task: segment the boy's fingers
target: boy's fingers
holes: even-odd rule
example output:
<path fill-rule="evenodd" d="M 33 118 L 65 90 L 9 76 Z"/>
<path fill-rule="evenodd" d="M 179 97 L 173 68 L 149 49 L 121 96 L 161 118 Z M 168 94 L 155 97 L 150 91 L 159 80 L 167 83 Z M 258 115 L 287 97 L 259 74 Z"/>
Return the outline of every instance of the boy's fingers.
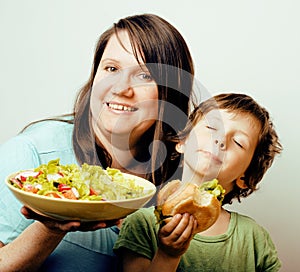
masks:
<path fill-rule="evenodd" d="M 194 218 L 192 215 L 187 214 L 183 216 L 185 216 L 186 222 L 185 220 L 181 226 L 179 226 L 178 225 L 180 234 L 178 237 L 177 242 L 180 243 L 184 243 L 190 239 L 192 237 L 193 233 L 195 219 Z M 183 219 L 182 221 L 179 223 L 182 223 Z M 176 231 L 175 229 L 174 233 Z"/>
<path fill-rule="evenodd" d="M 175 214 L 177 215 L 173 216 L 171 220 L 165 225 L 161 228 L 161 235 L 162 233 L 165 237 L 166 236 L 172 233 L 179 223 L 180 223 L 182 216 L 181 214 Z"/>
<path fill-rule="evenodd" d="M 164 237 L 168 238 L 169 241 L 175 242 L 180 239 L 188 239 L 193 228 L 194 223 L 193 222 L 193 217 L 190 217 L 190 215 L 186 213 L 182 215 L 178 214 L 173 217 L 172 220 L 161 229 L 161 235 Z M 182 238 L 183 233 L 184 237 Z"/>

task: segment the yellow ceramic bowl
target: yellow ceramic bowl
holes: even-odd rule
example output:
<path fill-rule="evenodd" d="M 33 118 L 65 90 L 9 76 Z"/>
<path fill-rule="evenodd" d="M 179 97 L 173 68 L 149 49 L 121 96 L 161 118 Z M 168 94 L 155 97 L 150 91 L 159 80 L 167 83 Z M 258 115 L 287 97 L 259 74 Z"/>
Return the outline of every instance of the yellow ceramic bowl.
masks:
<path fill-rule="evenodd" d="M 15 173 L 8 176 L 6 180 L 6 184 L 11 191 L 20 202 L 34 211 L 40 214 L 57 219 L 62 220 L 98 221 L 103 221 L 123 218 L 129 214 L 142 207 L 152 198 L 155 193 L 156 189 L 155 185 L 145 179 L 132 175 L 123 173 L 124 176 L 130 178 L 134 178 L 136 184 L 144 187 L 145 195 L 141 197 L 132 199 L 107 201 L 98 201 L 78 200 L 62 199 L 39 195 L 28 192 L 26 192 L 15 187 L 9 182 L 10 178 L 15 176 L 19 173 Z"/>

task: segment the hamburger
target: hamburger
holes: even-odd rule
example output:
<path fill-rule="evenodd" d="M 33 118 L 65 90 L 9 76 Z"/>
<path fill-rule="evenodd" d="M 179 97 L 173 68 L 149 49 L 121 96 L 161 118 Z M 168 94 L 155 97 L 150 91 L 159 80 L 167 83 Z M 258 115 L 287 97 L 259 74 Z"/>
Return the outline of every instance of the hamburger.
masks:
<path fill-rule="evenodd" d="M 155 214 L 159 224 L 163 224 L 168 223 L 175 214 L 179 214 L 188 213 L 194 216 L 197 222 L 197 227 L 195 232 L 201 232 L 207 229 L 215 223 L 220 213 L 225 191 L 219 183 L 218 185 L 218 180 L 214 179 L 203 183 L 199 186 L 193 183 L 183 183 L 179 180 L 174 180 L 166 184 L 159 192 L 157 198 L 157 205 L 155 209 Z"/>

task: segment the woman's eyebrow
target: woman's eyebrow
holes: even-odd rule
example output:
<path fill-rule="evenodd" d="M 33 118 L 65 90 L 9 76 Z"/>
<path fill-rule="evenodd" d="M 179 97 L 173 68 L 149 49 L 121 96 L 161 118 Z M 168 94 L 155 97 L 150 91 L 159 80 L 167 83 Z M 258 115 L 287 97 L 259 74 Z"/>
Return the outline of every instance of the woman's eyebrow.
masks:
<path fill-rule="evenodd" d="M 115 59 L 111 58 L 104 58 L 103 60 L 102 58 L 100 62 L 112 62 L 119 63 L 119 61 Z"/>

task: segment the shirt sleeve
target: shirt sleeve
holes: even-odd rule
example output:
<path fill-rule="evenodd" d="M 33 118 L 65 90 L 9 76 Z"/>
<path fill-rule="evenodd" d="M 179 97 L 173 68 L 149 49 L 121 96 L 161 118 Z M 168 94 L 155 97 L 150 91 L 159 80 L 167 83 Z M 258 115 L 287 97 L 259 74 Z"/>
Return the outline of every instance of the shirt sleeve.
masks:
<path fill-rule="evenodd" d="M 261 271 L 270 272 L 275 272 L 279 271 L 281 267 L 281 263 L 278 257 L 277 251 L 273 242 L 269 234 L 266 230 L 263 229 L 262 234 L 263 232 L 263 236 L 257 244 L 261 248 L 260 252 L 263 252 L 263 254 L 259 256 L 258 262 L 259 262 L 261 269 Z"/>
<path fill-rule="evenodd" d="M 28 220 L 19 212 L 22 205 L 13 195 L 9 190 L 5 184 L 5 180 L 9 174 L 20 170 L 33 168 L 40 164 L 37 153 L 33 145 L 26 138 L 21 135 L 18 135 L 0 146 L 0 196 L 1 194 L 0 203 L 1 210 L 0 217 L 0 240 L 5 244 L 10 242 L 18 236 L 33 220 Z"/>
<path fill-rule="evenodd" d="M 153 207 L 149 208 L 143 208 L 130 215 L 125 219 L 123 223 L 117 240 L 114 247 L 115 254 L 120 254 L 121 249 L 128 249 L 147 258 L 151 260 L 157 250 L 157 235 L 158 225 L 156 225 L 155 217 L 154 216 Z"/>

